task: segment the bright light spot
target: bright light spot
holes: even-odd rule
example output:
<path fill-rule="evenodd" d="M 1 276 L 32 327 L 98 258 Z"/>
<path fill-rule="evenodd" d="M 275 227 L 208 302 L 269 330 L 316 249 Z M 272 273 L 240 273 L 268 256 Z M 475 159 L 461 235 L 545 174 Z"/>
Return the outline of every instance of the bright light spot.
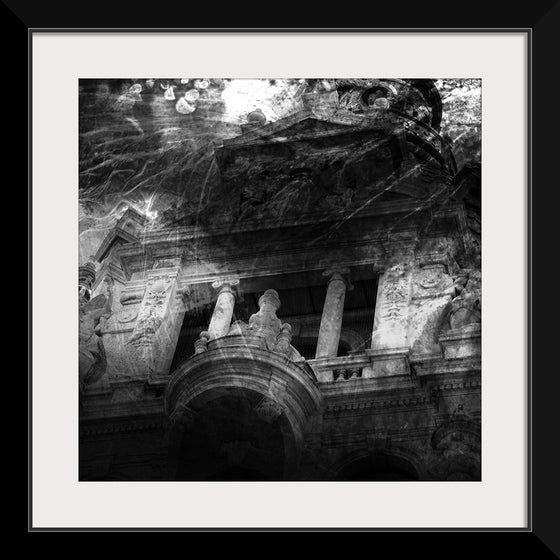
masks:
<path fill-rule="evenodd" d="M 282 96 L 291 97 L 289 91 L 290 85 L 287 80 L 276 80 L 274 84 L 265 79 L 239 79 L 229 81 L 225 83 L 225 88 L 221 95 L 226 105 L 226 113 L 227 117 L 244 122 L 248 113 L 257 109 L 261 109 L 268 122 L 277 120 L 280 116 L 278 112 L 281 108 L 281 102 Z"/>
<path fill-rule="evenodd" d="M 200 95 L 199 91 L 196 89 L 190 89 L 184 94 L 184 98 L 188 101 L 191 102 L 195 101 L 199 99 Z"/>
<path fill-rule="evenodd" d="M 164 97 L 165 99 L 169 100 L 173 100 L 175 99 L 174 88 L 176 86 L 170 86 L 165 90 Z"/>
<path fill-rule="evenodd" d="M 184 114 L 189 114 L 195 111 L 196 107 L 196 106 L 191 104 L 183 97 L 184 98 L 180 98 L 176 104 L 176 109 L 179 113 Z"/>
<path fill-rule="evenodd" d="M 158 212 L 156 210 L 152 211 L 150 209 L 155 195 L 153 193 L 152 196 L 146 202 L 146 208 L 144 212 L 144 213 L 150 220 L 154 220 L 158 216 Z"/>

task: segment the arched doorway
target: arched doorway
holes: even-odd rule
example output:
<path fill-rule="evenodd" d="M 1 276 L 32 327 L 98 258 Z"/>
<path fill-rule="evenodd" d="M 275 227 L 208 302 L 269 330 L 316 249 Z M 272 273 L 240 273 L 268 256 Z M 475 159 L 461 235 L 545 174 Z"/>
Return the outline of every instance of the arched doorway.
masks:
<path fill-rule="evenodd" d="M 165 412 L 170 422 L 167 476 L 172 480 L 292 480 L 297 476 L 297 468 L 305 430 L 320 409 L 322 398 L 313 369 L 303 361 L 294 361 L 279 353 L 266 350 L 262 337 L 239 334 L 213 339 L 208 345 L 208 349 L 184 361 L 172 375 L 164 395 Z"/>
<path fill-rule="evenodd" d="M 273 417 L 263 415 L 260 406 L 264 397 L 257 392 L 239 388 L 224 388 L 203 395 L 189 405 L 196 410 L 193 421 L 176 436 L 177 442 L 175 450 L 176 480 L 217 481 L 266 481 L 281 480 L 285 478 L 286 461 L 293 449 L 291 431 L 283 414 Z"/>
<path fill-rule="evenodd" d="M 383 452 L 365 456 L 347 463 L 336 473 L 335 480 L 340 481 L 415 481 L 420 479 L 417 470 L 411 462 L 401 457 Z"/>

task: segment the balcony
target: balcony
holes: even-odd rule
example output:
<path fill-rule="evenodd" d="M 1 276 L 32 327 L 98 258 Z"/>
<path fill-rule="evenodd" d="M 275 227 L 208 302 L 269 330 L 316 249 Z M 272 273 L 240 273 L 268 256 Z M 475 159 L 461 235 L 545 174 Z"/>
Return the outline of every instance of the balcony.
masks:
<path fill-rule="evenodd" d="M 277 318 L 276 311 L 280 303 L 275 290 L 267 290 L 259 300 L 259 311 L 251 316 L 248 324 L 240 321 L 230 324 L 234 298 L 231 282 L 221 286 L 209 331 L 203 331 L 195 346 L 195 354 L 173 372 L 165 393 L 165 411 L 172 424 L 173 479 L 194 480 L 245 476 L 262 480 L 289 479 L 296 470 L 306 434 L 311 431 L 321 411 L 322 397 L 314 371 L 291 344 L 291 327 Z M 189 459 L 191 449 L 197 449 L 199 462 L 194 464 Z"/>

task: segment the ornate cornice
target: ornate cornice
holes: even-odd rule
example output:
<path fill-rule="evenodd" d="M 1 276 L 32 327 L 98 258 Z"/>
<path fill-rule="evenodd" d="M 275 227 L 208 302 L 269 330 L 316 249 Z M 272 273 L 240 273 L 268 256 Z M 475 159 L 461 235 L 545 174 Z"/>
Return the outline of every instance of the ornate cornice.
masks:
<path fill-rule="evenodd" d="M 350 402 L 344 402 L 329 404 L 325 404 L 325 412 L 356 411 L 374 409 L 380 410 L 381 409 L 408 408 L 431 408 L 432 406 L 429 395 L 422 394 L 413 396 L 401 397 L 396 396 L 366 400 Z"/>
<path fill-rule="evenodd" d="M 163 416 L 158 419 L 140 419 L 136 420 L 128 418 L 119 421 L 106 419 L 103 421 L 98 420 L 87 423 L 83 421 L 80 425 L 80 437 L 92 436 L 105 434 L 122 433 L 166 429 L 168 422 Z"/>
<path fill-rule="evenodd" d="M 354 447 L 367 448 L 390 449 L 394 443 L 421 441 L 429 440 L 434 432 L 433 424 L 404 430 L 396 429 L 384 429 L 365 431 L 365 430 L 337 435 L 336 434 L 323 436 L 321 440 L 321 446 L 327 448 L 335 448 Z"/>

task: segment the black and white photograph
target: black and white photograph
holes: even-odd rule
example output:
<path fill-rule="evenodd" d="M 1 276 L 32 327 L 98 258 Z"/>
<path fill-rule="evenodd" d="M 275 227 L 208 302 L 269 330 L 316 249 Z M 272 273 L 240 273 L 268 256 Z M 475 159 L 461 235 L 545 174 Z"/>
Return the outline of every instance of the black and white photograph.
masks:
<path fill-rule="evenodd" d="M 78 331 L 78 359 L 79 481 L 364 482 L 482 482 L 482 307 L 481 148 L 484 81 L 481 77 L 229 78 L 225 76 L 143 77 L 80 77 L 78 87 L 79 220 Z"/>
<path fill-rule="evenodd" d="M 533 497 L 549 496 L 545 474 L 533 477 L 533 423 L 552 409 L 533 393 L 531 276 L 532 174 L 533 134 L 532 106 L 533 34 L 531 28 L 379 28 L 355 29 L 86 27 L 29 29 L 29 200 L 30 204 L 29 531 L 212 531 L 533 532 Z M 537 432 L 551 440 L 547 426 Z"/>

